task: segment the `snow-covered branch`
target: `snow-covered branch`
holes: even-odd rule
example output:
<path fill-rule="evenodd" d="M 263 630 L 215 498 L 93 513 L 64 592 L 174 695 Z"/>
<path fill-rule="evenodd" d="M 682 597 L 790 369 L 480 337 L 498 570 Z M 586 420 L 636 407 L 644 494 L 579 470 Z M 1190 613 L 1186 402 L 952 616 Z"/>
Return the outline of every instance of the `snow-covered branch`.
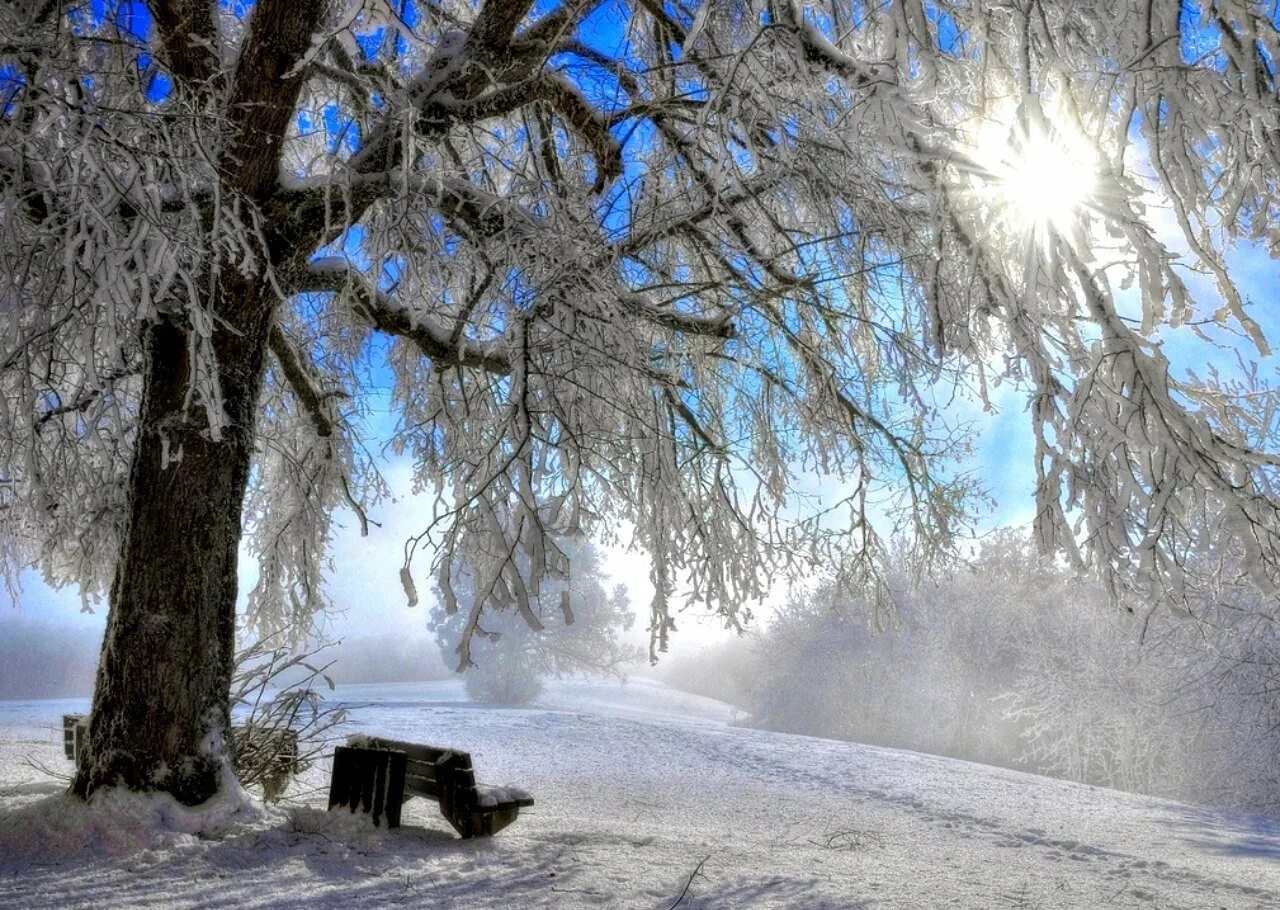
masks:
<path fill-rule="evenodd" d="M 294 349 L 283 330 L 278 325 L 272 327 L 269 342 L 270 347 L 295 397 L 304 408 L 312 422 L 317 436 L 324 438 L 333 436 L 334 426 L 326 404 L 327 396 L 313 384 L 301 362 L 300 355 Z"/>
<path fill-rule="evenodd" d="M 478 368 L 497 374 L 511 373 L 512 366 L 501 345 L 492 342 L 483 345 L 458 338 L 452 330 L 394 303 L 388 295 L 369 287 L 363 275 L 338 260 L 319 260 L 307 272 L 299 276 L 291 288 L 295 293 L 350 293 L 353 312 L 378 331 L 404 338 L 416 345 L 423 355 L 443 369 L 451 365 Z"/>

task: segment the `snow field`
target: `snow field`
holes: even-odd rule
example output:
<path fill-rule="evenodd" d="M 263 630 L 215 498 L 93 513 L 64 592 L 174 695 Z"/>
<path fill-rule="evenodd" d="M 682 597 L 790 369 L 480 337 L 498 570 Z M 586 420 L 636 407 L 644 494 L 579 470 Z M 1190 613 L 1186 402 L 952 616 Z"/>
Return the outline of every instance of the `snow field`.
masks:
<path fill-rule="evenodd" d="M 285 804 L 267 808 L 234 795 L 198 813 L 155 799 L 117 797 L 92 811 L 58 794 L 61 784 L 26 760 L 67 773 L 55 724 L 35 725 L 28 714 L 7 726 L 0 710 L 0 907 L 229 907 L 638 908 L 645 910 L 732 908 L 847 910 L 858 908 L 1224 908 L 1280 908 L 1280 821 L 1157 800 L 936 757 L 734 727 L 732 708 L 654 683 L 570 680 L 551 684 L 539 706 L 525 711 L 466 704 L 457 683 L 344 688 L 339 695 L 365 705 L 353 709 L 353 729 L 470 750 L 482 782 L 523 786 L 538 800 L 515 824 L 491 840 L 459 841 L 431 803 L 414 799 L 405 808 L 403 829 L 388 833 L 358 818 L 324 812 L 327 767 L 318 764 L 296 783 Z"/>

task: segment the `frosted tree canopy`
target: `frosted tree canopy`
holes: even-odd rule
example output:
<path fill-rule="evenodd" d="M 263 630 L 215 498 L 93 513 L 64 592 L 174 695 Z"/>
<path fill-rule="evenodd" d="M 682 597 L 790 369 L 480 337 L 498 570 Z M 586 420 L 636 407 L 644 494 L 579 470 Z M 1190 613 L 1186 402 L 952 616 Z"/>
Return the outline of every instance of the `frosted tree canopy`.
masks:
<path fill-rule="evenodd" d="M 139 410 L 143 329 L 165 318 L 189 332 L 183 420 L 215 440 L 228 429 L 217 355 L 219 333 L 236 331 L 218 302 L 236 281 L 270 289 L 270 357 L 244 523 L 262 574 L 250 604 L 264 626 L 306 620 L 318 606 L 335 510 L 369 521 L 387 505 L 368 419 L 389 400 L 397 420 L 393 446 L 411 459 L 417 485 L 439 495 L 431 526 L 405 547 L 408 596 L 433 571 L 447 610 L 529 610 L 545 579 L 565 576 L 564 537 L 628 528 L 652 559 L 654 648 L 663 647 L 679 596 L 714 605 L 732 625 L 781 574 L 829 570 L 845 587 L 873 585 L 888 536 L 903 536 L 922 563 L 949 553 L 984 503 L 960 466 L 964 435 L 946 424 L 946 402 L 957 387 L 981 400 L 997 380 L 1024 388 L 1036 441 L 1036 528 L 1042 545 L 1122 586 L 1194 610 L 1196 580 L 1225 566 L 1269 587 L 1280 579 L 1274 401 L 1257 371 L 1204 372 L 1204 361 L 1269 348 L 1239 289 L 1228 253 L 1239 243 L 1277 253 L 1280 110 L 1275 73 L 1280 37 L 1272 4 L 1237 2 L 712 2 L 669 0 L 524 2 L 24 2 L 0 10 L 0 541 L 9 570 L 38 564 L 51 580 L 106 591 L 120 545 Z M 1204 323 L 1206 352 L 1196 375 L 1165 357 L 1164 333 Z M 247 86 L 268 77 L 299 88 L 296 110 L 250 104 Z M 471 596 L 458 603 L 449 579 L 465 564 Z M 276 167 L 236 168 L 265 145 Z M 174 443 L 165 470 L 183 471 L 183 447 Z"/>

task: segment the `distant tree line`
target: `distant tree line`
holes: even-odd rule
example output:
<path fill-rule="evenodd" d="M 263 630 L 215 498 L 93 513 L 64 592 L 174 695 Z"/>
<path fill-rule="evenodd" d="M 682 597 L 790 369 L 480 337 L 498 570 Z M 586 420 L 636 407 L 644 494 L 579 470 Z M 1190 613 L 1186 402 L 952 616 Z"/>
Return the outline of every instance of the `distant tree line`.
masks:
<path fill-rule="evenodd" d="M 1009 531 L 990 540 L 968 570 L 913 585 L 901 560 L 890 580 L 901 607 L 897 617 L 879 630 L 862 604 L 827 585 L 784 606 L 764 632 L 672 666 L 666 677 L 675 685 L 733 702 L 752 711 L 752 723 L 761 727 L 941 754 L 1159 796 L 1274 811 L 1280 804 L 1280 632 L 1263 597 L 1231 583 L 1203 593 L 1195 610 L 1182 614 L 1154 611 L 1140 603 L 1112 602 L 1098 586 L 1039 558 L 1028 539 Z"/>
<path fill-rule="evenodd" d="M 384 683 L 434 681 L 452 677 L 452 671 L 441 659 L 431 640 L 424 635 L 395 634 L 387 633 L 346 639 L 331 651 L 332 666 L 328 672 L 337 683 Z"/>
<path fill-rule="evenodd" d="M 101 642 L 100 629 L 80 629 L 52 622 L 30 619 L 7 619 L 0 627 L 0 699 L 87 697 L 92 691 Z M 388 634 L 350 638 L 324 652 L 325 673 L 337 683 L 379 683 L 427 681 L 452 678 L 452 671 L 442 660 L 435 645 L 423 635 Z M 282 682 L 292 682 L 292 676 L 285 673 Z"/>
<path fill-rule="evenodd" d="M 97 629 L 79 629 L 68 626 L 26 619 L 7 618 L 0 628 L 0 699 L 86 697 L 91 694 L 102 632 Z"/>

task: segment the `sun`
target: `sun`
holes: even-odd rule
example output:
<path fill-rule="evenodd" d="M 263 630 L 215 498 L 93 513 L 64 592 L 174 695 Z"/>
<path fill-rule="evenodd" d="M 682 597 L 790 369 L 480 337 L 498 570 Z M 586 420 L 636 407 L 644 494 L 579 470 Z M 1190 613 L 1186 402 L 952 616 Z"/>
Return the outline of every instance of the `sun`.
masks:
<path fill-rule="evenodd" d="M 1098 189 L 1098 166 L 1096 153 L 1085 139 L 1054 123 L 1037 108 L 1032 113 L 1021 107 L 1010 120 L 994 119 L 983 124 L 972 151 L 973 174 L 978 192 L 989 201 L 993 209 L 1009 221 L 1014 229 L 1042 240 L 1071 234 L 1077 230 Z"/>

